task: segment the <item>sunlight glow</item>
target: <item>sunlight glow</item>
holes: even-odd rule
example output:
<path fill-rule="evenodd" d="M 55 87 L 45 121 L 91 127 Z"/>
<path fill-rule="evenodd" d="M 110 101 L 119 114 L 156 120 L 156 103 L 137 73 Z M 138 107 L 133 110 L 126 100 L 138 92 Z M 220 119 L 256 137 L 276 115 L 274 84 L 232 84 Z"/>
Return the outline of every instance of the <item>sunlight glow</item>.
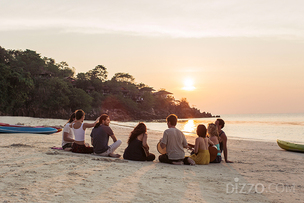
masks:
<path fill-rule="evenodd" d="M 194 83 L 193 79 L 189 78 L 185 80 L 184 83 L 184 87 L 181 89 L 188 91 L 192 91 L 197 88 L 194 87 Z"/>
<path fill-rule="evenodd" d="M 182 131 L 184 132 L 191 133 L 195 131 L 195 125 L 193 120 L 188 120 L 188 122 L 183 126 L 183 130 Z"/>

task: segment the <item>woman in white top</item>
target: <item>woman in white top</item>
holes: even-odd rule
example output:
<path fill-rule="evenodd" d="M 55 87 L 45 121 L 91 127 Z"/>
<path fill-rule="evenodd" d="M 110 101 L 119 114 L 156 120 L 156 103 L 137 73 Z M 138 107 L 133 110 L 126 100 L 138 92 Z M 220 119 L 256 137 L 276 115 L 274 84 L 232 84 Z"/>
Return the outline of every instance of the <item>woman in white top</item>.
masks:
<path fill-rule="evenodd" d="M 88 123 L 83 123 L 85 117 L 85 113 L 82 109 L 78 110 L 75 113 L 76 120 L 71 124 L 70 125 L 74 133 L 75 138 L 72 147 L 72 152 L 79 153 L 93 153 L 93 147 L 89 147 L 91 146 L 87 143 L 85 143 L 85 132 L 86 128 L 91 128 L 95 126 L 95 125 L 99 120 L 99 118 L 97 118 L 95 122 L 90 124 Z"/>
<path fill-rule="evenodd" d="M 70 125 L 75 119 L 75 113 L 72 113 L 69 119 L 69 120 L 65 125 L 62 132 L 62 148 L 66 151 L 71 151 L 73 142 L 74 142 L 73 136 L 73 132 L 71 128 L 70 129 Z"/>

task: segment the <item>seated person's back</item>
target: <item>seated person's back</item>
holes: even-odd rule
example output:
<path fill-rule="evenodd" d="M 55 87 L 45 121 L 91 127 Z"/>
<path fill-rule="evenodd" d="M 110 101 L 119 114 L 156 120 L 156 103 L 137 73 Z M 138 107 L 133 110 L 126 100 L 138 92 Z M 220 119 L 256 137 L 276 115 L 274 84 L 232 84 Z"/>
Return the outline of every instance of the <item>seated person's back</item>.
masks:
<path fill-rule="evenodd" d="M 208 150 L 209 144 L 208 145 L 208 140 L 209 138 L 198 137 L 197 139 L 199 144 L 199 149 L 202 150 Z"/>
<path fill-rule="evenodd" d="M 109 136 L 106 130 L 104 128 L 108 126 L 101 125 L 96 128 L 93 129 L 91 133 L 92 140 L 92 144 L 94 148 L 94 152 L 97 154 L 100 154 L 108 150 L 109 146 L 108 147 Z"/>
<path fill-rule="evenodd" d="M 141 141 L 136 138 L 137 139 L 135 139 L 129 143 L 128 147 L 126 148 L 124 153 L 123 156 L 124 159 L 139 161 L 145 161 L 146 159 L 146 155 L 144 151 L 142 141 Z"/>

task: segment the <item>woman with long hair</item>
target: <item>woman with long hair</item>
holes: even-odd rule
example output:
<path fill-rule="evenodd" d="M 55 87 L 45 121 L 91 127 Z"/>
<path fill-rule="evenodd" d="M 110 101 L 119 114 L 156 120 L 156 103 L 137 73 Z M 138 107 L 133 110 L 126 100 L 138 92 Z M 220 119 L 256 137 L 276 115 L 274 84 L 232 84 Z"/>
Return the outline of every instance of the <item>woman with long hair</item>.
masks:
<path fill-rule="evenodd" d="M 83 110 L 79 109 L 80 110 L 75 111 L 75 119 L 74 123 L 70 124 L 70 126 L 73 130 L 75 138 L 75 140 L 72 146 L 72 152 L 79 153 L 93 153 L 93 147 L 89 147 L 91 146 L 87 143 L 85 143 L 85 132 L 86 128 L 91 128 L 95 126 L 99 119 L 99 116 L 94 123 L 83 123 L 85 117 L 85 113 Z"/>
<path fill-rule="evenodd" d="M 220 139 L 217 126 L 213 123 L 209 123 L 208 126 L 208 132 L 209 138 L 214 144 L 217 147 L 218 151 L 217 156 L 215 160 L 209 163 L 220 163 L 222 159 L 221 157 L 220 144 Z"/>
<path fill-rule="evenodd" d="M 145 124 L 143 123 L 139 123 L 134 129 L 131 133 L 128 140 L 128 146 L 125 150 L 123 156 L 124 159 L 132 160 L 137 161 L 152 161 L 156 158 L 154 154 L 148 152 L 149 148 L 149 147 L 147 143 L 147 129 Z"/>

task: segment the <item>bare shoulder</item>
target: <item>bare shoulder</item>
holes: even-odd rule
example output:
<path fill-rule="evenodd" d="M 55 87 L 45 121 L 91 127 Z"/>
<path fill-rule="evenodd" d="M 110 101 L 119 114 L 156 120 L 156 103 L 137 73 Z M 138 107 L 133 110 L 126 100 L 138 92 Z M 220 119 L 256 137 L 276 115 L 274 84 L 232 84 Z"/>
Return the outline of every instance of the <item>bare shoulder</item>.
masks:
<path fill-rule="evenodd" d="M 213 136 L 212 135 L 209 139 L 212 141 L 215 141 L 215 137 Z"/>
<path fill-rule="evenodd" d="M 227 137 L 224 131 L 223 130 L 220 136 L 222 139 L 227 139 Z"/>
<path fill-rule="evenodd" d="M 200 143 L 204 143 L 205 142 L 205 138 L 201 137 L 197 137 L 199 138 L 196 138 L 196 142 Z"/>
<path fill-rule="evenodd" d="M 202 137 L 198 137 L 197 136 L 196 141 L 200 141 L 204 139 Z"/>
<path fill-rule="evenodd" d="M 74 123 L 73 127 L 76 129 L 80 128 L 81 124 L 79 122 L 75 122 L 77 123 Z"/>

